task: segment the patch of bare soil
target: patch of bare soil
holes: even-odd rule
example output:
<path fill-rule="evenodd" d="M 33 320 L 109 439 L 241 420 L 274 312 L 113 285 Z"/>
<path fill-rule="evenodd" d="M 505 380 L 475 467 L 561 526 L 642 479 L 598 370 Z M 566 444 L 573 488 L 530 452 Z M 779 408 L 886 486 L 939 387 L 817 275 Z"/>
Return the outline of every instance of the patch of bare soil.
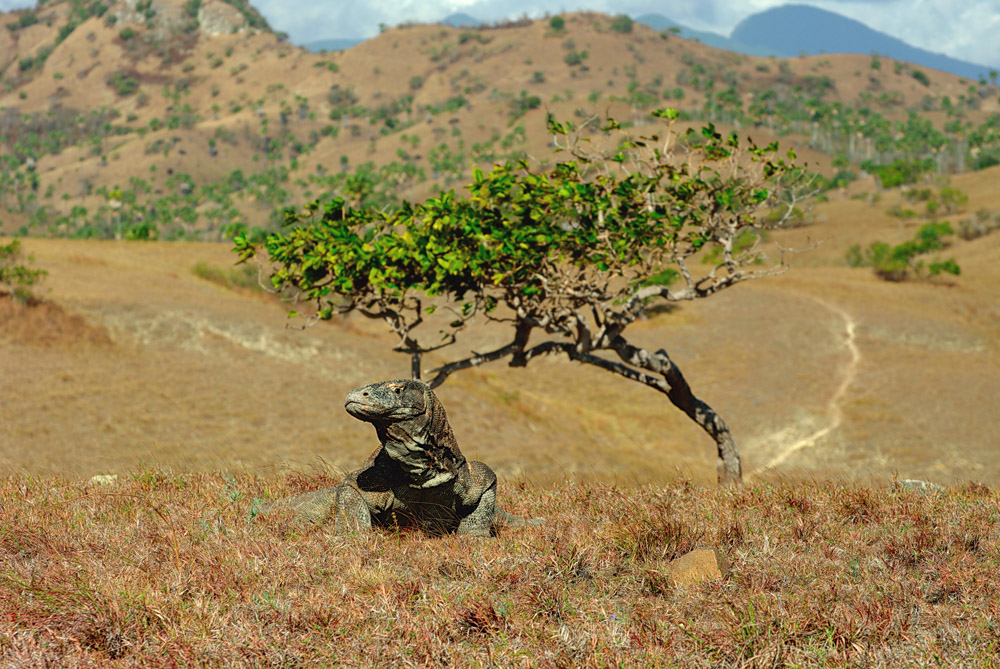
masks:
<path fill-rule="evenodd" d="M 18 303 L 8 294 L 0 293 L 0 337 L 16 344 L 38 347 L 110 347 L 112 342 L 107 330 L 102 327 L 89 324 L 81 315 L 67 312 L 61 305 L 43 300 L 27 304 Z"/>

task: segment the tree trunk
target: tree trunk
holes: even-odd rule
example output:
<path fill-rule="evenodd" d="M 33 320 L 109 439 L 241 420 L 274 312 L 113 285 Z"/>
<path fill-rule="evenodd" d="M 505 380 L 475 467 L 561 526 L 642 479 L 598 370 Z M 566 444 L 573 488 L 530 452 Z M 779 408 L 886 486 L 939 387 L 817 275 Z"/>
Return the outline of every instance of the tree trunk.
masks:
<path fill-rule="evenodd" d="M 432 389 L 438 386 L 452 373 L 511 355 L 510 367 L 522 367 L 535 357 L 560 352 L 567 354 L 571 360 L 596 366 L 658 390 L 709 434 L 716 443 L 718 456 L 717 479 L 720 486 L 731 486 L 742 484 L 742 469 L 738 447 L 726 423 L 706 402 L 695 396 L 680 370 L 663 349 L 653 353 L 631 345 L 620 334 L 601 341 L 600 349 L 613 349 L 625 364 L 593 354 L 594 349 L 569 342 L 544 341 L 526 349 L 525 345 L 532 328 L 528 325 L 519 326 L 515 341 L 494 351 L 453 362 L 430 371 L 433 377 L 428 384 Z M 658 375 L 653 377 L 640 369 Z"/>
<path fill-rule="evenodd" d="M 706 403 L 694 395 L 677 366 L 671 363 L 671 372 L 663 374 L 672 389 L 667 394 L 672 403 L 684 412 L 710 435 L 716 443 L 718 459 L 717 464 L 717 479 L 720 486 L 729 486 L 742 484 L 741 460 L 737 445 L 725 421 Z"/>
<path fill-rule="evenodd" d="M 717 479 L 720 486 L 739 485 L 742 481 L 742 467 L 738 447 L 726 423 L 706 402 L 695 396 L 679 368 L 670 358 L 666 351 L 661 349 L 655 353 L 630 345 L 623 337 L 617 336 L 611 345 L 622 360 L 631 365 L 662 375 L 668 386 L 666 393 L 671 402 L 680 409 L 708 433 L 716 443 L 718 456 L 717 469 Z"/>
<path fill-rule="evenodd" d="M 411 350 L 411 378 L 418 381 L 421 380 L 421 351 Z"/>

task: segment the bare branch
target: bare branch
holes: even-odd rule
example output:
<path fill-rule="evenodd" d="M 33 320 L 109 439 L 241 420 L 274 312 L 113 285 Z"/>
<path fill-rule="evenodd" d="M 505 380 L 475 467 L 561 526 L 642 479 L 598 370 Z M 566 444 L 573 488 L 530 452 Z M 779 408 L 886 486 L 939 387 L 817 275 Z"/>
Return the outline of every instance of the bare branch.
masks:
<path fill-rule="evenodd" d="M 503 358 L 514 353 L 518 347 L 516 341 L 490 352 L 482 354 L 475 353 L 467 358 L 452 362 L 426 372 L 435 376 L 427 383 L 432 389 L 441 385 L 449 375 L 457 371 L 474 367 Z"/>
<path fill-rule="evenodd" d="M 670 386 L 664 379 L 645 374 L 622 363 L 606 359 L 593 354 L 572 352 L 569 357 L 573 360 L 596 366 L 624 377 L 630 380 L 639 382 L 651 387 L 665 394 L 669 394 Z"/>

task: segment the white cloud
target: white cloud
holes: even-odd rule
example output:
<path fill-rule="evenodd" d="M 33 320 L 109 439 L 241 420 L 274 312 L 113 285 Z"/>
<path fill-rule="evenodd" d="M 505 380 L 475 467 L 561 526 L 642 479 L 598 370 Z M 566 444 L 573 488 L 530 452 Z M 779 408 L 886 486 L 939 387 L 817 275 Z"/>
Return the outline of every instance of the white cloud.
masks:
<path fill-rule="evenodd" d="M 1000 67 L 1000 4 L 995 0 L 967 0 L 961 3 L 950 0 L 900 0 L 895 2 L 871 4 L 867 3 L 817 2 L 816 5 L 858 20 L 872 28 L 884 32 L 921 48 L 978 63 Z"/>

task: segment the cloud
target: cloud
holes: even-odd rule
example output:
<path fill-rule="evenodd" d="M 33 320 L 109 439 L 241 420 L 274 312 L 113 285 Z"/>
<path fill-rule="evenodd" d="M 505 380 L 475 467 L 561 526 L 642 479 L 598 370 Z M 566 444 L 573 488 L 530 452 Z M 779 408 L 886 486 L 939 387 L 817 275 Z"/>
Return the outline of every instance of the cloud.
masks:
<path fill-rule="evenodd" d="M 854 2 L 850 0 L 827 0 L 816 5 L 860 21 L 872 28 L 896 37 L 921 48 L 981 64 L 1000 67 L 1000 42 L 996 37 L 1000 32 L 1000 5 L 994 0 L 969 0 L 959 3 L 948 0 L 898 0 L 891 2 Z"/>

